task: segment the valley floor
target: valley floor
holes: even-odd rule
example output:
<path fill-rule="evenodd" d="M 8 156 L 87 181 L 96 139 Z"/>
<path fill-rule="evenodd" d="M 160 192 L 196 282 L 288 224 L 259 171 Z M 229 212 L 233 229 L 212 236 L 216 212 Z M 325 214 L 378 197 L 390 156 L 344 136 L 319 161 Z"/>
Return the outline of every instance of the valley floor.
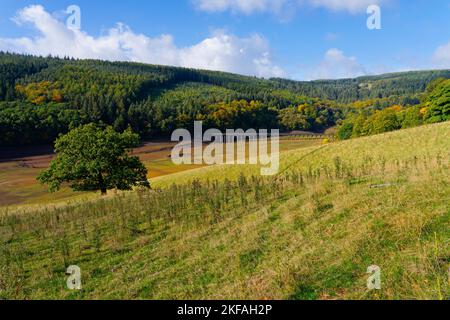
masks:
<path fill-rule="evenodd" d="M 39 184 L 36 179 L 39 173 L 47 168 L 50 162 L 54 157 L 50 147 L 43 146 L 36 148 L 23 147 L 21 148 L 4 148 L 0 149 L 3 153 L 0 159 L 0 207 L 17 207 L 23 205 L 36 205 L 52 203 L 56 202 L 63 203 L 67 201 L 89 199 L 96 199 L 99 195 L 95 193 L 79 193 L 73 192 L 67 187 L 63 187 L 61 191 L 54 193 L 49 193 L 47 187 Z M 197 165 L 174 165 L 170 158 L 171 150 L 176 143 L 170 142 L 159 141 L 155 142 L 145 142 L 142 147 L 136 148 L 132 154 L 138 156 L 148 169 L 149 173 L 149 179 L 169 175 L 177 172 L 181 172 L 201 167 Z M 320 144 L 324 140 L 319 137 L 306 139 L 293 137 L 285 137 L 281 139 L 281 150 L 284 151 L 303 148 Z"/>

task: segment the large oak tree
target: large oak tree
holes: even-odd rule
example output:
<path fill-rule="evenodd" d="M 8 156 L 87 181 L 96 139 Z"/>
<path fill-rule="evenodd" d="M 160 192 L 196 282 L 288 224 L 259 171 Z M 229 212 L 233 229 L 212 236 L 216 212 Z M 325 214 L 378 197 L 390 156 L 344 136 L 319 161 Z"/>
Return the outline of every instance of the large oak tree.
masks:
<path fill-rule="evenodd" d="M 147 169 L 137 157 L 132 157 L 128 155 L 132 148 L 139 145 L 139 136 L 130 130 L 120 133 L 116 132 L 111 126 L 103 129 L 93 124 L 88 124 L 73 130 L 57 139 L 55 145 L 56 159 L 50 164 L 49 168 L 38 176 L 38 181 L 44 184 L 48 184 L 52 192 L 58 190 L 63 183 L 68 182 L 74 191 L 96 191 L 100 190 L 103 195 L 110 189 L 131 190 L 133 186 L 150 186 L 147 177 Z"/>

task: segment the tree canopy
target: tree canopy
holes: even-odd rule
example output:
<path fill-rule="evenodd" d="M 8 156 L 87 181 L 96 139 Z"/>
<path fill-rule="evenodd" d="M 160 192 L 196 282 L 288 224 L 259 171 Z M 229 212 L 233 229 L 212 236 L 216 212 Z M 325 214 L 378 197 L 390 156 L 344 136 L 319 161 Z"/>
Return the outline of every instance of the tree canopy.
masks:
<path fill-rule="evenodd" d="M 450 121 L 450 80 L 438 79 L 431 83 L 424 100 L 424 111 L 426 120 L 428 123 L 432 123 L 446 121 Z"/>
<path fill-rule="evenodd" d="M 264 79 L 220 72 L 126 62 L 111 62 L 95 60 L 82 60 L 27 56 L 0 52 L 0 145 L 22 145 L 51 143 L 59 136 L 81 125 L 90 123 L 111 125 L 119 133 L 129 127 L 144 138 L 169 136 L 177 128 L 191 129 L 194 120 L 204 120 L 207 128 L 229 126 L 294 130 L 308 130 L 321 131 L 337 124 L 347 116 L 360 112 L 366 117 L 395 105 L 407 107 L 426 103 L 425 122 L 442 121 L 448 118 L 448 109 L 444 91 L 445 83 L 433 79 L 450 79 L 450 70 L 444 70 L 398 73 L 349 79 L 313 81 L 309 82 L 280 79 Z M 407 115 L 409 124 L 417 123 L 417 111 Z M 424 102 L 420 98 L 430 82 L 434 82 L 434 87 L 429 87 L 426 93 L 429 100 Z M 408 125 L 402 120 L 402 126 Z"/>
<path fill-rule="evenodd" d="M 34 57 L 0 52 L 0 145 L 19 145 L 51 143 L 59 136 L 81 125 L 91 123 L 111 125 L 118 132 L 130 127 L 144 138 L 168 136 L 177 128 L 189 128 L 195 120 L 205 120 L 205 127 L 242 126 L 257 128 L 268 127 L 289 130 L 322 130 L 335 125 L 343 118 L 349 109 L 381 110 L 396 104 L 403 106 L 420 104 L 420 96 L 429 82 L 437 78 L 450 78 L 450 70 L 410 72 L 341 80 L 304 82 L 281 79 L 261 79 L 228 73 L 135 63 Z M 429 121 L 443 119 L 438 105 L 429 104 Z"/>
<path fill-rule="evenodd" d="M 133 186 L 139 186 L 150 187 L 147 178 L 147 170 L 137 157 L 132 157 L 128 155 L 132 148 L 139 146 L 139 136 L 130 130 L 120 133 L 116 132 L 111 126 L 104 129 L 93 124 L 88 124 L 75 129 L 57 139 L 55 145 L 56 159 L 52 161 L 48 169 L 38 176 L 38 181 L 49 186 L 51 191 L 57 191 L 63 183 L 68 182 L 74 191 L 100 191 L 105 195 L 109 189 L 131 190 Z"/>

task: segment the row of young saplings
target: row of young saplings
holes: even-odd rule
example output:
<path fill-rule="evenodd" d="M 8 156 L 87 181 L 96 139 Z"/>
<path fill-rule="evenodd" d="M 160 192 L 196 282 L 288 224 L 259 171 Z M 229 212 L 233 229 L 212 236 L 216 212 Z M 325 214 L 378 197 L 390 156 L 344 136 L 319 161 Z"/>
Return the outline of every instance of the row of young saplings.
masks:
<path fill-rule="evenodd" d="M 148 227 L 163 222 L 171 222 L 192 224 L 201 223 L 215 223 L 226 217 L 247 212 L 253 207 L 260 207 L 276 199 L 289 189 L 294 189 L 300 193 L 304 184 L 315 183 L 319 180 L 345 180 L 349 183 L 366 178 L 372 178 L 377 175 L 382 177 L 390 173 L 400 176 L 409 174 L 414 171 L 420 171 L 448 166 L 450 157 L 439 154 L 435 156 L 416 157 L 406 160 L 387 161 L 383 158 L 376 159 L 366 156 L 359 165 L 344 161 L 339 157 L 334 157 L 332 165 L 311 166 L 301 171 L 294 167 L 285 169 L 282 174 L 272 177 L 263 177 L 259 175 L 247 176 L 241 174 L 237 180 L 194 180 L 185 184 L 174 184 L 167 188 L 159 190 L 138 190 L 134 192 L 120 194 L 110 199 L 103 199 L 93 202 L 76 203 L 63 207 L 45 208 L 29 213 L 16 212 L 0 214 L 0 237 L 13 237 L 23 232 L 32 232 L 43 237 L 63 228 L 65 231 L 76 230 L 96 221 L 101 225 L 110 220 L 118 220 L 118 225 L 138 234 L 138 228 L 129 228 L 130 224 L 136 226 L 147 223 Z"/>
<path fill-rule="evenodd" d="M 276 177 L 248 176 L 241 175 L 237 180 L 208 180 L 203 182 L 195 180 L 185 184 L 171 186 L 161 190 L 137 190 L 136 192 L 120 194 L 110 199 L 102 199 L 98 201 L 73 204 L 66 207 L 48 208 L 25 214 L 17 213 L 1 214 L 0 219 L 0 267 L 4 274 L 8 274 L 10 283 L 5 285 L 0 278 L 0 286 L 16 290 L 18 285 L 22 285 L 27 273 L 24 262 L 43 252 L 50 252 L 55 263 L 60 264 L 61 271 L 87 251 L 100 253 L 103 249 L 122 250 L 141 235 L 145 235 L 151 238 L 157 243 L 168 235 L 168 230 L 174 225 L 189 228 L 197 225 L 214 224 L 226 219 L 237 218 L 271 204 L 288 194 L 292 196 L 303 194 L 307 187 L 323 181 L 344 183 L 350 187 L 368 187 L 372 179 L 398 179 L 400 175 L 408 176 L 436 170 L 445 170 L 449 168 L 449 158 L 438 155 L 399 161 L 388 162 L 384 159 L 372 159 L 367 156 L 362 164 L 356 165 L 336 157 L 330 166 L 324 165 L 302 171 L 295 168 L 286 168 L 283 174 Z"/>

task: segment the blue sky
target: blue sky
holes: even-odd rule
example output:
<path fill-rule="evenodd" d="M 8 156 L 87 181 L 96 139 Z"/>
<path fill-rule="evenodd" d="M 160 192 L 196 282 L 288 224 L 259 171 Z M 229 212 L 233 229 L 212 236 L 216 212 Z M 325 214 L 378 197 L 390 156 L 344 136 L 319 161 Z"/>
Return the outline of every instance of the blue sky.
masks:
<path fill-rule="evenodd" d="M 303 80 L 322 78 L 339 78 L 396 71 L 450 67 L 450 1 L 446 0 L 262 0 L 131 0 L 125 1 L 87 0 L 56 1 L 2 0 L 0 4 L 0 50 L 39 54 L 68 55 L 83 58 L 96 58 L 112 60 L 127 60 L 219 70 L 266 77 L 277 76 Z M 371 4 L 380 5 L 382 30 L 369 30 L 365 24 L 369 16 L 365 10 Z M 70 5 L 77 5 L 81 10 L 81 30 L 67 29 L 65 23 L 68 16 L 65 10 Z"/>

